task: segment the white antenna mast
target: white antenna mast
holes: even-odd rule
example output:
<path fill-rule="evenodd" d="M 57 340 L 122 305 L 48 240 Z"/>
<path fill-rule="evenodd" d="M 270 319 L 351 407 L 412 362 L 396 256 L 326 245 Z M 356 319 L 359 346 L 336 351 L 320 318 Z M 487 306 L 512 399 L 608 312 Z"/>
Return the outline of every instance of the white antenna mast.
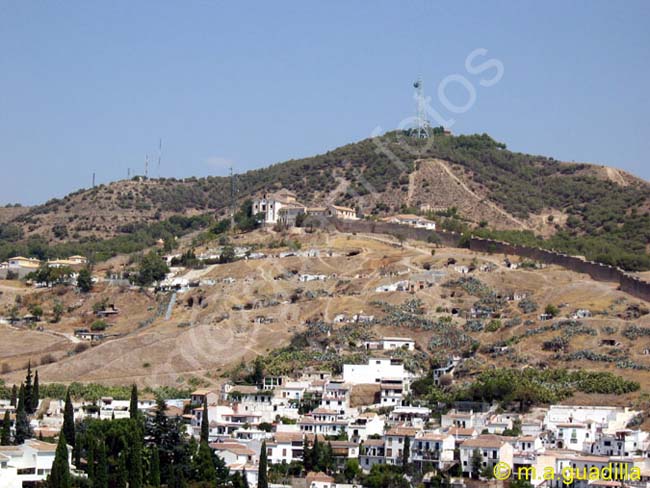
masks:
<path fill-rule="evenodd" d="M 426 100 L 423 93 L 423 83 L 421 78 L 417 78 L 419 79 L 413 83 L 413 86 L 416 90 L 415 96 L 417 108 L 417 113 L 416 117 L 417 121 L 417 126 L 415 130 L 415 137 L 424 139 L 430 137 L 430 127 L 426 117 Z"/>
<path fill-rule="evenodd" d="M 162 155 L 162 138 L 159 139 L 158 158 L 158 162 L 157 167 L 158 177 L 160 178 L 161 157 Z"/>

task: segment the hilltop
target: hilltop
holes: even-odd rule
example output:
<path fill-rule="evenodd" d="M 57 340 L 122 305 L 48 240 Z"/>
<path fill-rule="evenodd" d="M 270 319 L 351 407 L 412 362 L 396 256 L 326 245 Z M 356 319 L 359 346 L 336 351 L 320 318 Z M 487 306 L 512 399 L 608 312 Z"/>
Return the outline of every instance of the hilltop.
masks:
<path fill-rule="evenodd" d="M 417 141 L 397 131 L 379 137 L 349 144 L 317 156 L 276 164 L 236 176 L 239 201 L 284 187 L 295 192 L 302 202 L 314 205 L 332 203 L 355 207 L 362 214 L 371 218 L 404 211 L 427 214 L 439 221 L 442 228 L 472 232 L 509 241 L 555 248 L 633 270 L 650 269 L 650 183 L 616 169 L 595 165 L 557 162 L 551 158 L 512 152 L 486 135 L 457 136 L 439 135 L 428 141 Z M 146 179 L 136 178 L 78 191 L 60 199 L 53 199 L 42 205 L 0 214 L 0 242 L 0 260 L 17 251 L 31 252 L 27 240 L 42 246 L 101 241 L 111 238 L 123 238 L 179 215 L 189 218 L 224 215 L 229 204 L 230 184 L 227 178 Z M 152 238 L 162 233 L 153 231 Z"/>

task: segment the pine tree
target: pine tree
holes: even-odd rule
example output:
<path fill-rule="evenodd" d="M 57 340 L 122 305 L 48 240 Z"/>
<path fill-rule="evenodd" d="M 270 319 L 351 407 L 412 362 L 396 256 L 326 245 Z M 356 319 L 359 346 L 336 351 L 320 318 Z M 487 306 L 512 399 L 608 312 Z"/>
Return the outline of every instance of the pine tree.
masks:
<path fill-rule="evenodd" d="M 11 441 L 11 433 L 10 428 L 11 424 L 9 410 L 6 410 L 4 416 L 0 438 L 0 445 L 6 446 L 10 445 Z"/>
<path fill-rule="evenodd" d="M 209 442 L 209 422 L 208 413 L 207 396 L 208 395 L 204 396 L 202 417 L 201 422 L 201 427 L 200 440 L 203 444 L 203 442 Z"/>
<path fill-rule="evenodd" d="M 137 387 L 134 383 L 132 386 L 130 402 L 130 418 L 133 419 L 137 418 L 138 412 L 138 392 Z"/>
<path fill-rule="evenodd" d="M 17 388 L 15 384 L 12 387 L 10 403 L 11 406 L 16 407 L 17 405 L 17 399 L 18 397 Z"/>
<path fill-rule="evenodd" d="M 70 469 L 68 459 L 68 450 L 64 432 L 61 431 L 59 438 L 53 463 L 50 475 L 48 479 L 48 487 L 53 488 L 71 488 L 71 482 Z"/>
<path fill-rule="evenodd" d="M 264 440 L 261 447 L 259 466 L 258 477 L 258 488 L 268 488 L 268 483 L 267 460 L 267 456 L 266 441 Z"/>
<path fill-rule="evenodd" d="M 206 441 L 201 441 L 197 452 L 192 459 L 192 469 L 193 475 L 192 477 L 194 481 L 202 482 L 206 482 L 211 485 L 215 485 L 217 480 L 217 475 L 213 458 L 213 452 Z"/>
<path fill-rule="evenodd" d="M 103 439 L 99 439 L 97 446 L 97 463 L 94 472 L 93 488 L 108 488 L 109 481 L 107 451 L 105 443 Z"/>
<path fill-rule="evenodd" d="M 150 470 L 148 479 L 149 485 L 155 488 L 159 488 L 161 483 L 160 472 L 160 461 L 158 449 L 155 445 L 152 449 L 151 458 Z"/>
<path fill-rule="evenodd" d="M 25 440 L 31 438 L 33 435 L 26 409 L 25 389 L 23 385 L 21 384 L 20 392 L 16 414 L 15 432 L 14 441 L 16 445 L 23 444 Z"/>
<path fill-rule="evenodd" d="M 24 407 L 27 414 L 33 414 L 33 389 L 32 380 L 31 361 L 29 361 L 27 371 L 26 377 L 24 385 L 24 395 L 25 403 Z"/>
<path fill-rule="evenodd" d="M 32 413 L 37 411 L 38 409 L 40 395 L 39 390 L 39 381 L 38 370 L 36 370 L 35 374 L 33 387 L 32 392 L 32 403 L 31 407 L 32 409 Z"/>
<path fill-rule="evenodd" d="M 62 429 L 65 435 L 68 442 L 71 446 L 76 447 L 76 435 L 75 431 L 74 410 L 71 399 L 69 388 L 66 394 L 63 419 L 63 424 Z"/>

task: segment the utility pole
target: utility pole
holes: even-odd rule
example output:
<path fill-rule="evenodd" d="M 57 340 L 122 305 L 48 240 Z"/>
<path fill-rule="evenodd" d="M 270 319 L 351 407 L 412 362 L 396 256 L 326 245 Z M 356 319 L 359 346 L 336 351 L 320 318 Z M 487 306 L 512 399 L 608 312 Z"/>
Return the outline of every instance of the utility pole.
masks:
<path fill-rule="evenodd" d="M 95 172 L 93 172 L 92 177 L 92 186 L 94 189 L 95 185 Z"/>

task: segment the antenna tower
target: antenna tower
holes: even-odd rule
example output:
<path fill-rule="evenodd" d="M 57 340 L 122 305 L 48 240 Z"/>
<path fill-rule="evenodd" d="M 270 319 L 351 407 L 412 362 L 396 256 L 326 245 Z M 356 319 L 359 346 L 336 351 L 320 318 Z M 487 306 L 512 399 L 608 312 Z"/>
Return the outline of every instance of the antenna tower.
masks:
<path fill-rule="evenodd" d="M 158 157 L 157 168 L 158 176 L 160 179 L 160 168 L 161 164 L 162 148 L 162 138 L 159 139 Z"/>
<path fill-rule="evenodd" d="M 414 131 L 414 136 L 423 139 L 430 137 L 430 126 L 428 121 L 426 118 L 426 100 L 423 93 L 423 83 L 421 78 L 420 78 L 412 84 L 416 91 L 415 95 L 417 110 L 416 121 L 417 125 Z"/>

